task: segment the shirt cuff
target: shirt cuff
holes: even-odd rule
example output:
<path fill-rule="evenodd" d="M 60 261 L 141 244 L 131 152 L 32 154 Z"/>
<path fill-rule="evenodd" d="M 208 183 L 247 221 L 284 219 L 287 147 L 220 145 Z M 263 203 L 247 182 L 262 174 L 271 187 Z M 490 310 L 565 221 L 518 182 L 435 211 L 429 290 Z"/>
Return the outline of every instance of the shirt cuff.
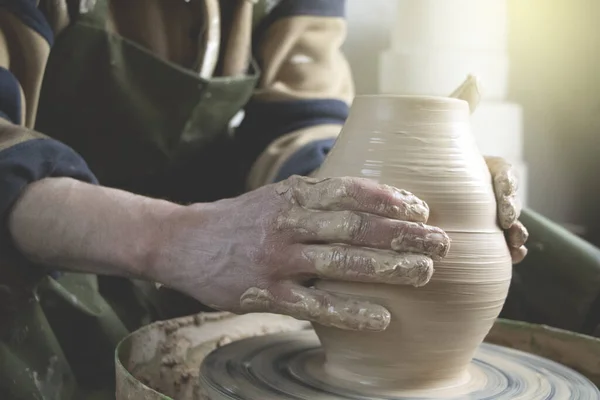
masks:
<path fill-rule="evenodd" d="M 98 183 L 96 178 L 80 155 L 64 144 L 52 139 L 33 139 L 19 143 L 0 151 L 0 253 L 3 258 L 15 259 L 19 264 L 24 261 L 22 257 L 14 247 L 8 227 L 8 217 L 14 205 L 26 187 L 30 184 L 45 178 L 56 177 L 68 177 L 94 184 Z"/>

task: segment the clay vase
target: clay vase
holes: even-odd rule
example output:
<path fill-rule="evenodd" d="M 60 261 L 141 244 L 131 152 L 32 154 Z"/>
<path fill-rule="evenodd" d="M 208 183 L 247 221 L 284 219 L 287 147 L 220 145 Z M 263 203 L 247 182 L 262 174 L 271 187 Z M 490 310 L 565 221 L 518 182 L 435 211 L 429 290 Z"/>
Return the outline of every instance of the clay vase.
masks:
<path fill-rule="evenodd" d="M 471 133 L 469 102 L 454 98 L 414 96 L 374 95 L 355 97 L 349 117 L 336 143 L 316 176 L 321 177 L 364 177 L 411 192 L 427 202 L 430 208 L 429 225 L 441 227 L 451 237 L 451 247 L 446 259 L 434 264 L 435 272 L 430 282 L 422 287 L 319 281 L 315 286 L 329 292 L 369 300 L 384 305 L 392 314 L 391 324 L 386 331 L 379 333 L 360 333 L 313 325 L 324 349 L 326 359 L 324 366 L 327 379 L 337 381 L 336 385 L 372 393 L 447 389 L 467 384 L 472 378 L 469 373 L 471 359 L 501 311 L 508 291 L 512 268 L 510 256 L 503 233 L 497 224 L 496 204 L 490 174 Z"/>

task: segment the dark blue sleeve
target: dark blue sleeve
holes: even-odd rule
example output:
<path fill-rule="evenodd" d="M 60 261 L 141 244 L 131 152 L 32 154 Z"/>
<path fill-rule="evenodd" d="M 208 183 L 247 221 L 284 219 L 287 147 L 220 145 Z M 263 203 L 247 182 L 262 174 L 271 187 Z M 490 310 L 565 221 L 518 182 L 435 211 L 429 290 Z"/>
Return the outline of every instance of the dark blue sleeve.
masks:
<path fill-rule="evenodd" d="M 20 88 L 18 81 L 11 72 L 0 66 L 0 118 L 6 119 L 15 124 L 22 124 L 22 102 Z"/>
<path fill-rule="evenodd" d="M 246 116 L 238 131 L 237 136 L 243 150 L 241 153 L 249 166 L 262 153 L 271 142 L 284 135 L 298 130 L 326 124 L 336 124 L 343 125 L 349 113 L 349 107 L 342 101 L 331 99 L 316 99 L 279 102 L 250 101 L 245 110 Z M 320 143 L 311 143 L 307 145 L 307 149 L 301 149 L 286 163 L 285 170 L 287 174 L 300 174 L 301 170 L 312 171 L 315 164 L 319 166 L 324 158 L 323 152 L 330 142 L 325 141 Z"/>
<path fill-rule="evenodd" d="M 36 138 L 42 135 L 33 135 L 23 125 L 23 110 L 24 106 L 19 82 L 10 70 L 0 67 L 0 118 L 10 123 L 3 122 L 0 126 L 0 262 L 10 259 L 9 264 L 28 264 L 14 248 L 8 229 L 7 218 L 13 206 L 27 185 L 47 177 L 68 177 L 91 183 L 97 183 L 96 178 L 84 161 L 74 150 L 59 142 L 48 138 Z M 53 40 L 53 33 L 45 17 L 38 7 L 38 0 L 0 0 L 0 8 L 9 12 L 19 19 L 23 24 L 37 33 L 52 46 Z M 7 274 L 30 275 L 30 270 L 15 270 Z M 1 272 L 7 272 L 5 268 Z"/>
<path fill-rule="evenodd" d="M 48 177 L 68 177 L 95 184 L 97 180 L 81 156 L 69 147 L 57 141 L 50 139 L 32 139 L 0 151 L 0 215 L 6 217 L 6 215 L 25 187 L 29 184 Z M 2 135 L 0 130 L 0 140 Z"/>
<path fill-rule="evenodd" d="M 52 30 L 46 18 L 38 8 L 38 0 L 0 0 L 0 7 L 6 9 L 17 17 L 26 25 L 38 33 L 52 46 L 54 37 Z"/>
<path fill-rule="evenodd" d="M 22 126 L 23 103 L 20 86 L 16 77 L 7 69 L 0 67 L 0 118 L 12 123 L 0 125 L 0 258 L 8 258 L 19 260 L 19 256 L 13 247 L 7 224 L 7 219 L 12 207 L 27 185 L 47 177 L 69 177 L 91 183 L 97 183 L 96 178 L 84 161 L 74 150 L 59 142 L 51 139 L 31 139 L 32 135 Z M 43 14 L 39 11 L 35 0 L 0 0 L 0 7 L 9 11 L 28 27 L 37 32 L 51 45 L 53 38 L 52 32 Z"/>
<path fill-rule="evenodd" d="M 68 177 L 95 184 L 97 180 L 83 159 L 73 150 L 60 142 L 50 139 L 33 139 L 15 145 L 0 151 L 0 255 L 7 255 L 13 258 L 20 258 L 13 246 L 7 223 L 8 216 L 14 204 L 20 196 L 27 185 L 47 177 Z M 0 145 L 2 142 L 2 133 L 0 129 Z"/>
<path fill-rule="evenodd" d="M 335 139 L 332 138 L 314 141 L 301 148 L 288 158 L 278 171 L 275 181 L 280 181 L 288 178 L 293 175 L 307 176 L 320 167 L 329 152 L 333 146 Z"/>

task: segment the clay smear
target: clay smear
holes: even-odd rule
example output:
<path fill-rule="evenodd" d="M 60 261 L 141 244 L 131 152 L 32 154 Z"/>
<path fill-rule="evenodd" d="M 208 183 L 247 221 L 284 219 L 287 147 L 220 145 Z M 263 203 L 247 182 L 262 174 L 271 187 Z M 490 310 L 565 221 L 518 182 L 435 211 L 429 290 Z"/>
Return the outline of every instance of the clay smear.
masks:
<path fill-rule="evenodd" d="M 286 294 L 289 298 L 277 298 L 268 289 L 252 288 L 248 289 L 242 296 L 240 302 L 242 310 L 246 312 L 255 312 L 259 310 L 268 310 L 273 313 L 287 315 L 292 315 L 300 319 L 319 323 L 320 325 L 333 327 L 341 329 L 375 331 L 382 331 L 390 324 L 390 315 L 388 311 L 379 305 L 342 296 L 321 293 L 321 291 L 300 287 L 289 289 Z"/>
<path fill-rule="evenodd" d="M 323 210 L 338 211 L 350 209 L 362 208 L 367 212 L 378 215 L 389 216 L 394 216 L 398 219 L 416 222 L 424 222 L 428 219 L 429 211 L 427 204 L 413 194 L 405 190 L 398 189 L 388 185 L 383 187 L 387 194 L 401 202 L 402 206 L 383 204 L 371 204 L 365 201 L 361 204 L 361 197 L 350 180 L 346 179 L 331 180 L 326 178 L 321 179 L 297 176 L 288 181 L 284 181 L 275 186 L 277 193 L 288 197 L 292 202 L 310 210 Z"/>

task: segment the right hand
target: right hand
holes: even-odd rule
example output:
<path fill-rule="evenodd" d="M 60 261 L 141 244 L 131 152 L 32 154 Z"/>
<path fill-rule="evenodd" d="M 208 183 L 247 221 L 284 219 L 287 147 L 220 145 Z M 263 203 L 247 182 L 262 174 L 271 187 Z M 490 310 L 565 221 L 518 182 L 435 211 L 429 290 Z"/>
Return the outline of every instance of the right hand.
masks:
<path fill-rule="evenodd" d="M 219 310 L 238 313 L 263 312 L 282 314 L 342 329 L 380 331 L 386 329 L 390 321 L 390 313 L 382 306 L 321 291 L 309 285 L 315 279 L 421 286 L 428 282 L 433 272 L 433 260 L 443 258 L 449 250 L 450 240 L 441 229 L 425 225 L 429 211 L 426 204 L 410 193 L 364 179 L 352 178 L 317 179 L 294 176 L 284 181 L 263 187 L 238 197 L 207 204 L 194 204 L 174 211 L 167 219 L 156 255 L 152 262 L 153 279 L 193 297 L 205 304 Z"/>

